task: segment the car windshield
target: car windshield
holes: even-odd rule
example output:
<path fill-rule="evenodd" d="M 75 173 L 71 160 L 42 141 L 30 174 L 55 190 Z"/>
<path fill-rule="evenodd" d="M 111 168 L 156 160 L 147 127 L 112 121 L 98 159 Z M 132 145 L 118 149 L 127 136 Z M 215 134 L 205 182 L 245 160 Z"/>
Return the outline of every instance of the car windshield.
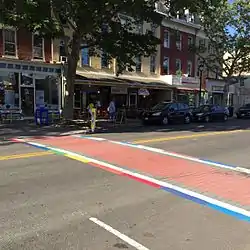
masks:
<path fill-rule="evenodd" d="M 169 107 L 171 103 L 164 102 L 160 102 L 162 103 L 159 103 L 153 107 L 152 106 L 152 111 L 164 110 L 165 109 Z"/>
<path fill-rule="evenodd" d="M 210 110 L 210 106 L 206 105 L 202 105 L 204 106 L 200 106 L 200 107 L 194 110 L 197 112 L 209 112 Z"/>

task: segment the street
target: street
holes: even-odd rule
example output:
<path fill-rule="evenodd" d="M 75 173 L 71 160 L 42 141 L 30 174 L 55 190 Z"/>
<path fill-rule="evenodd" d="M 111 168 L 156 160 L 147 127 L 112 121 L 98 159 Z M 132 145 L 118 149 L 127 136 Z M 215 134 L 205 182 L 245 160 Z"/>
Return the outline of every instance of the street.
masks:
<path fill-rule="evenodd" d="M 80 249 L 103 250 L 107 249 L 176 250 L 182 249 L 193 250 L 229 249 L 246 250 L 250 249 L 250 194 L 249 190 L 250 180 L 247 170 L 250 169 L 250 122 L 246 120 L 240 121 L 232 120 L 227 123 L 209 124 L 193 124 L 189 126 L 157 127 L 138 128 L 134 130 L 90 135 L 46 136 L 27 137 L 0 142 L 0 249 L 57 249 Z"/>

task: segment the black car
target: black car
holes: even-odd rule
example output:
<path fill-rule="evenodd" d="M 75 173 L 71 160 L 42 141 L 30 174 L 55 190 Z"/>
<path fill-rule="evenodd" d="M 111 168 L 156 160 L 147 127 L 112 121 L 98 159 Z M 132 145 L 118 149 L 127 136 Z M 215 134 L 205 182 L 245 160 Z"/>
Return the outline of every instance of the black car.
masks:
<path fill-rule="evenodd" d="M 149 111 L 143 113 L 142 118 L 144 124 L 161 124 L 166 125 L 172 122 L 182 122 L 188 124 L 191 122 L 191 113 L 188 105 L 183 103 L 169 102 L 160 102 Z"/>
<path fill-rule="evenodd" d="M 238 119 L 250 117 L 250 104 L 246 104 L 244 105 L 237 110 L 236 115 Z"/>
<path fill-rule="evenodd" d="M 207 122 L 214 121 L 222 120 L 223 121 L 227 121 L 229 116 L 229 112 L 227 108 L 222 107 L 218 105 L 203 105 L 198 108 L 194 109 L 192 113 L 193 115 L 192 117 L 193 121 L 203 121 Z"/>

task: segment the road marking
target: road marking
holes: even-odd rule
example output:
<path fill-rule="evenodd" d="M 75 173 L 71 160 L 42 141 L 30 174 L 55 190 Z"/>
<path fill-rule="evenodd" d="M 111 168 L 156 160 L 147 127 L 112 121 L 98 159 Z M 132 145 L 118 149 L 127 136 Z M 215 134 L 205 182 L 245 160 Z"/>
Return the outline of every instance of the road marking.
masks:
<path fill-rule="evenodd" d="M 49 155 L 51 155 L 54 153 L 46 151 L 48 152 L 36 152 L 21 154 L 5 155 L 7 156 L 0 156 L 0 161 L 7 160 L 21 159 L 25 158 L 38 157 Z"/>
<path fill-rule="evenodd" d="M 187 139 L 197 138 L 202 137 L 206 137 L 210 136 L 221 135 L 237 133 L 243 132 L 246 130 L 234 130 L 230 131 L 225 131 L 215 132 L 199 133 L 190 135 L 174 136 L 159 138 L 149 139 L 145 139 L 137 140 L 133 141 L 133 143 L 138 144 L 145 144 L 155 142 L 160 142 L 176 140 Z"/>
<path fill-rule="evenodd" d="M 107 171 L 119 173 L 121 175 L 154 187 L 161 189 L 178 196 L 191 201 L 195 202 L 204 206 L 207 206 L 213 209 L 224 213 L 225 214 L 230 215 L 238 219 L 250 222 L 250 211 L 244 209 L 216 199 L 204 195 L 178 186 L 165 181 L 161 181 L 154 178 L 125 169 L 122 168 L 103 161 L 98 160 L 82 155 L 69 151 L 57 148 L 51 147 L 38 143 L 20 140 L 20 141 L 33 146 L 38 147 L 44 150 L 49 150 L 53 152 L 72 156 L 76 159 L 81 158 L 83 162 L 88 161 L 91 165 L 106 169 Z"/>
<path fill-rule="evenodd" d="M 116 144 L 129 147 L 140 149 L 156 153 L 165 155 L 182 159 L 199 163 L 216 167 L 218 167 L 230 170 L 247 174 L 250 174 L 250 169 L 238 166 L 235 166 L 222 163 L 209 160 L 205 159 L 202 159 L 186 155 L 180 154 L 173 152 L 171 152 L 158 148 L 151 147 L 143 145 L 133 144 L 132 144 L 128 142 L 122 142 L 105 139 L 103 137 L 103 141 L 107 140 L 106 141 Z M 78 136 L 73 136 L 75 137 L 87 139 L 89 139 L 92 137 Z"/>
<path fill-rule="evenodd" d="M 96 218 L 92 217 L 88 219 L 107 231 L 119 238 L 130 245 L 131 246 L 138 250 L 150 250 L 144 246 L 136 241 L 134 240 L 122 233 L 110 226 Z"/>

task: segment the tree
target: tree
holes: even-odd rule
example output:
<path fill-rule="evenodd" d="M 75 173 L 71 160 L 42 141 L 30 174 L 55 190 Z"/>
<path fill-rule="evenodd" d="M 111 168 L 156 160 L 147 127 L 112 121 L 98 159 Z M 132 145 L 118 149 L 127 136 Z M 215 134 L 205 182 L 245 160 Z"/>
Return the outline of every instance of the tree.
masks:
<path fill-rule="evenodd" d="M 202 19 L 203 25 L 202 30 L 204 31 L 209 43 L 208 46 L 199 47 L 195 46 L 195 51 L 206 67 L 208 69 L 213 72 L 218 74 L 218 76 L 225 80 L 224 93 L 224 103 L 226 103 L 226 99 L 229 86 L 236 83 L 243 77 L 244 73 L 250 72 L 250 2 L 247 0 L 236 0 L 231 4 L 226 0 L 221 5 L 214 9 Z"/>
<path fill-rule="evenodd" d="M 67 95 L 65 100 L 64 117 L 70 119 L 73 117 L 73 107 L 74 85 L 76 73 L 77 63 L 79 59 L 79 53 L 82 48 L 88 48 L 91 55 L 95 55 L 99 56 L 104 52 L 109 62 L 112 58 L 116 59 L 117 65 L 117 74 L 122 73 L 126 67 L 131 70 L 135 64 L 134 60 L 136 56 L 148 56 L 156 52 L 156 45 L 160 43 L 159 39 L 155 37 L 151 31 L 142 34 L 133 32 L 134 28 L 145 21 L 159 26 L 164 17 L 155 11 L 155 5 L 158 1 L 152 0 L 68 0 L 2 0 L 1 5 L 1 18 L 0 22 L 20 28 L 22 25 L 33 32 L 38 31 L 42 36 L 57 37 L 64 38 L 67 57 L 66 78 L 67 82 L 66 87 Z M 166 6 L 169 13 L 169 17 L 179 9 L 187 7 L 194 11 L 205 10 L 209 2 L 211 6 L 221 1 L 219 0 L 202 0 L 198 1 L 194 4 L 191 0 L 165 0 L 161 3 Z M 125 15 L 126 21 L 121 23 L 121 15 Z M 127 18 L 129 16 L 134 18 Z M 70 34 L 68 27 L 71 31 Z"/>

